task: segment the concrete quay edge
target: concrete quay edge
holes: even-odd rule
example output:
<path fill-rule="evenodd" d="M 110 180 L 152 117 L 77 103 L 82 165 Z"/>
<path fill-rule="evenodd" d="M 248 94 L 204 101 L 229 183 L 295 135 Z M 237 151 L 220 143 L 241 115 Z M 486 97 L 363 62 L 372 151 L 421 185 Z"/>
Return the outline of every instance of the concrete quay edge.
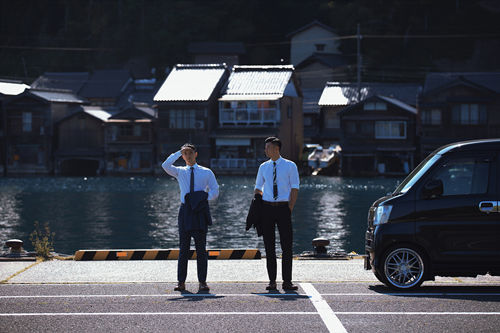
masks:
<path fill-rule="evenodd" d="M 0 263 L 0 283 L 4 285 L 23 284 L 112 284 L 135 283 L 175 283 L 177 279 L 177 260 L 145 260 L 85 261 L 63 260 L 49 260 L 51 261 L 25 262 L 8 262 Z M 372 272 L 363 269 L 363 260 L 359 259 L 347 260 L 309 260 L 293 260 L 293 282 L 336 283 L 369 283 L 380 284 Z M 265 259 L 213 260 L 209 262 L 207 280 L 212 283 L 268 283 Z M 500 277 L 486 275 L 472 278 L 437 277 L 435 282 L 425 282 L 424 285 L 440 284 L 465 285 L 500 286 Z M 197 282 L 196 265 L 196 260 L 189 260 L 187 283 Z M 278 281 L 281 277 L 281 262 L 278 258 Z"/>

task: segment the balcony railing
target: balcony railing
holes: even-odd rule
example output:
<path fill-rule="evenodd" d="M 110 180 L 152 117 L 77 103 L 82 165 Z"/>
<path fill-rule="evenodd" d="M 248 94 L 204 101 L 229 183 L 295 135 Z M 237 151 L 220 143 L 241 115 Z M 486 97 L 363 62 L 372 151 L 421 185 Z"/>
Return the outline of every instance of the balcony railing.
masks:
<path fill-rule="evenodd" d="M 221 125 L 245 125 L 243 126 L 252 125 L 261 125 L 272 124 L 274 125 L 280 121 L 279 114 L 279 110 L 276 108 L 261 108 L 257 109 L 241 108 L 221 108 L 220 113 L 219 120 Z"/>

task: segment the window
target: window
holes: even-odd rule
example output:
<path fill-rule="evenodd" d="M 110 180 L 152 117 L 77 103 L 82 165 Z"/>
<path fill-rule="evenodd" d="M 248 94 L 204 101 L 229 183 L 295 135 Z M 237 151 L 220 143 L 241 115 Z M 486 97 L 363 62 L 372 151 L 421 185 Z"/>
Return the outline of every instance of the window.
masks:
<path fill-rule="evenodd" d="M 310 117 L 305 116 L 303 119 L 304 123 L 304 126 L 307 127 L 312 126 L 312 118 Z"/>
<path fill-rule="evenodd" d="M 121 125 L 119 129 L 120 133 L 119 131 L 120 136 L 132 136 L 133 130 L 132 125 Z"/>
<path fill-rule="evenodd" d="M 170 110 L 170 128 L 183 129 L 188 129 L 186 128 L 192 129 L 196 128 L 196 114 L 195 110 Z"/>
<path fill-rule="evenodd" d="M 361 134 L 364 136 L 373 136 L 373 122 L 367 121 L 362 121 L 361 124 Z"/>
<path fill-rule="evenodd" d="M 452 124 L 471 125 L 486 124 L 487 120 L 487 114 L 485 105 L 475 104 L 459 104 L 453 106 L 452 111 Z"/>
<path fill-rule="evenodd" d="M 346 124 L 346 131 L 348 134 L 352 134 L 356 133 L 356 123 L 353 121 L 347 121 Z"/>
<path fill-rule="evenodd" d="M 441 125 L 441 110 L 437 109 L 433 109 L 431 110 L 423 110 L 421 114 L 421 119 L 423 124 L 430 125 Z"/>
<path fill-rule="evenodd" d="M 30 112 L 24 112 L 23 111 L 22 116 L 23 132 L 31 132 L 32 130 L 32 113 Z"/>
<path fill-rule="evenodd" d="M 387 104 L 383 102 L 378 102 L 378 101 L 376 102 L 369 102 L 365 103 L 363 109 L 366 110 L 387 110 Z"/>
<path fill-rule="evenodd" d="M 402 121 L 377 121 L 375 124 L 375 137 L 378 139 L 406 139 L 406 122 Z"/>
<path fill-rule="evenodd" d="M 480 159 L 477 159 L 473 157 L 469 157 L 450 161 L 446 163 L 443 167 L 439 169 L 437 173 L 433 178 L 441 180 L 443 183 L 443 196 L 448 195 L 460 195 L 483 194 L 488 192 L 490 161 L 484 158 Z"/>
<path fill-rule="evenodd" d="M 325 44 L 315 44 L 316 50 L 317 51 L 324 51 L 325 47 Z"/>
<path fill-rule="evenodd" d="M 133 128 L 133 136 L 140 137 L 142 134 L 142 129 L 141 125 L 134 125 Z"/>

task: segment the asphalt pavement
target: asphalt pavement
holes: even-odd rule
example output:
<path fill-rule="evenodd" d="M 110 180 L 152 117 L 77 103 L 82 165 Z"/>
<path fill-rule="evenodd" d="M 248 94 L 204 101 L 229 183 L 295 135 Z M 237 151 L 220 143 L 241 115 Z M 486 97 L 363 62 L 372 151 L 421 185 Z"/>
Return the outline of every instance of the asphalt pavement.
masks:
<path fill-rule="evenodd" d="M 209 262 L 208 282 L 211 288 L 210 293 L 197 293 L 195 260 L 189 262 L 187 291 L 182 293 L 172 291 L 176 280 L 176 261 L 111 261 L 78 262 L 69 260 L 34 263 L 0 262 L 0 332 L 34 331 L 45 332 L 234 332 L 398 332 L 494 332 L 500 329 L 500 278 L 488 276 L 473 278 L 438 278 L 433 282 L 426 282 L 418 290 L 410 292 L 395 292 L 385 287 L 368 271 L 364 271 L 362 260 L 294 260 L 294 280 L 299 286 L 298 292 L 266 291 L 267 276 L 264 260 L 215 260 Z"/>

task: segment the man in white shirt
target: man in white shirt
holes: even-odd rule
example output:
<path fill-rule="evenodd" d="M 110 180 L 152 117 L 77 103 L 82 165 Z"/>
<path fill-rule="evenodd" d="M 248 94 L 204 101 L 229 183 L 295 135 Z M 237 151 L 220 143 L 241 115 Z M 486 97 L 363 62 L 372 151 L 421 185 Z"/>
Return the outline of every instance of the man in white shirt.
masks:
<path fill-rule="evenodd" d="M 208 259 L 206 251 L 206 237 L 208 226 L 212 224 L 208 203 L 208 200 L 213 200 L 217 198 L 219 194 L 219 186 L 212 171 L 210 169 L 200 166 L 196 163 L 197 151 L 194 145 L 187 143 L 181 147 L 181 150 L 171 154 L 162 164 L 162 168 L 170 175 L 177 179 L 180 189 L 180 195 L 181 205 L 178 218 L 179 234 L 178 284 L 175 288 L 176 291 L 184 291 L 190 248 L 191 237 L 194 238 L 196 251 L 198 280 L 199 280 L 199 291 L 208 292 L 209 288 L 206 282 Z M 172 164 L 181 156 L 187 165 L 183 167 L 177 167 Z"/>
<path fill-rule="evenodd" d="M 270 137 L 265 140 L 265 153 L 270 159 L 260 165 L 256 179 L 255 194 L 261 194 L 263 199 L 262 212 L 262 222 L 263 234 L 266 256 L 267 269 L 270 282 L 266 289 L 271 290 L 276 290 L 276 274 L 277 266 L 276 261 L 275 238 L 275 225 L 277 225 L 280 236 L 280 240 L 282 252 L 282 274 L 283 282 L 282 286 L 284 290 L 298 290 L 297 286 L 292 283 L 292 256 L 293 236 L 291 215 L 297 199 L 300 182 L 297 167 L 295 163 L 280 156 L 281 142 L 277 137 Z"/>

